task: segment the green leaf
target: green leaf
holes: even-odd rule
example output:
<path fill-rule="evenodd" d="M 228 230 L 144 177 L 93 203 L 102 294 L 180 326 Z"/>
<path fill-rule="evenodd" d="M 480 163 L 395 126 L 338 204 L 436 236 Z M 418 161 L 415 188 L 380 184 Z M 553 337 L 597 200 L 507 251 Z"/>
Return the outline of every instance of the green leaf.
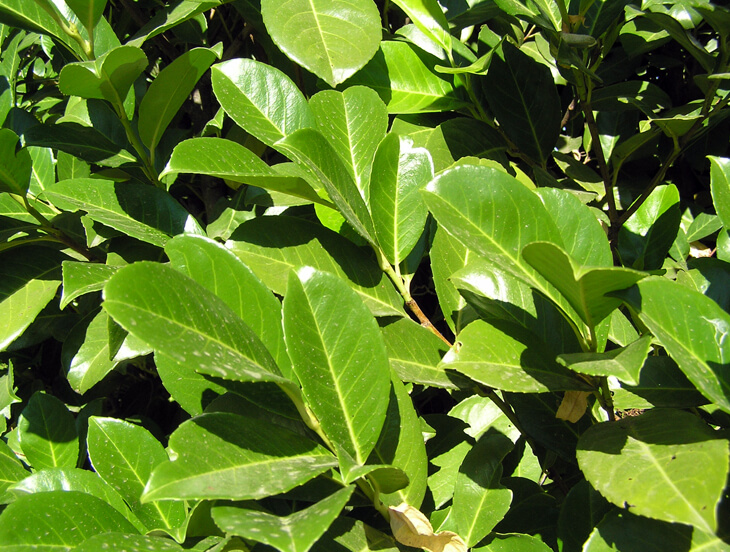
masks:
<path fill-rule="evenodd" d="M 319 196 L 303 179 L 282 174 L 273 169 L 247 148 L 235 142 L 220 138 L 204 138 L 187 139 L 176 146 L 169 161 L 160 178 L 173 174 L 183 173 L 202 174 L 224 179 L 236 183 L 243 183 L 301 198 L 326 205 L 332 205 Z"/>
<path fill-rule="evenodd" d="M 563 552 L 581 552 L 584 544 L 595 527 L 613 507 L 586 481 L 582 480 L 572 487 L 562 503 L 557 528 L 558 538 L 563 542 Z"/>
<path fill-rule="evenodd" d="M 427 483 L 428 459 L 421 429 L 421 424 L 405 386 L 397 377 L 393 377 L 386 419 L 382 430 L 368 463 L 390 465 L 401 469 L 408 477 L 408 486 L 390 493 L 383 492 L 384 486 L 381 481 L 379 471 L 373 472 L 370 476 L 378 485 L 381 490 L 379 497 L 386 506 L 396 506 L 404 502 L 418 508 L 421 504 L 425 495 Z"/>
<path fill-rule="evenodd" d="M 431 39 L 435 41 L 450 57 L 452 48 L 452 39 L 449 28 L 448 22 L 442 8 L 436 0 L 394 0 L 393 3 L 400 7 L 417 27 Z"/>
<path fill-rule="evenodd" d="M 190 370 L 237 381 L 273 381 L 285 384 L 289 383 L 281 374 L 270 354 L 254 333 L 230 308 L 224 301 L 175 269 L 157 263 L 141 262 L 121 268 L 108 282 L 104 291 L 104 308 L 124 329 L 151 345 L 155 350 L 187 364 Z"/>
<path fill-rule="evenodd" d="M 111 359 L 109 344 L 109 319 L 106 311 L 99 311 L 89 316 L 85 317 L 78 323 L 74 327 L 64 342 L 61 357 L 67 380 L 72 389 L 82 395 L 103 379 L 116 366 L 117 362 Z"/>
<path fill-rule="evenodd" d="M 539 537 L 523 534 L 512 534 L 506 535 L 494 534 L 494 536 L 490 537 L 487 544 L 478 548 L 473 549 L 473 552 L 547 552 L 551 550 Z"/>
<path fill-rule="evenodd" d="M 281 303 L 274 295 L 235 254 L 214 240 L 199 236 L 183 236 L 174 237 L 165 247 L 165 251 L 170 260 L 172 266 L 198 283 L 222 299 L 254 332 L 270 352 L 280 370 L 289 378 L 293 379 L 291 364 L 286 352 L 283 337 Z"/>
<path fill-rule="evenodd" d="M 272 146 L 278 141 L 299 129 L 317 127 L 314 117 L 303 95 L 292 81 L 278 69 L 250 59 L 234 59 L 212 66 L 212 85 L 216 97 L 227 114 L 240 126 L 267 145 Z"/>
<path fill-rule="evenodd" d="M 199 80 L 221 53 L 221 49 L 195 48 L 182 54 L 160 72 L 148 89 L 139 106 L 139 116 L 138 131 L 143 144 L 152 151 L 156 148 L 164 132 Z"/>
<path fill-rule="evenodd" d="M 92 33 L 94 28 L 101 18 L 107 3 L 107 0 L 67 0 L 67 4 L 73 11 L 78 18 L 89 33 Z"/>
<path fill-rule="evenodd" d="M 62 272 L 63 282 L 62 293 L 60 303 L 60 308 L 63 309 L 75 299 L 85 294 L 97 291 L 101 291 L 108 280 L 116 271 L 115 267 L 94 263 L 71 261 L 64 261 L 62 264 Z"/>
<path fill-rule="evenodd" d="M 163 385 L 173 399 L 187 412 L 192 416 L 200 415 L 214 398 L 225 393 L 228 389 L 191 369 L 187 362 L 177 360 L 170 356 L 156 351 L 154 355 L 155 366 Z"/>
<path fill-rule="evenodd" d="M 156 502 L 141 504 L 140 497 L 153 468 L 169 459 L 161 443 L 144 428 L 118 419 L 94 416 L 90 418 L 87 438 L 89 458 L 94 469 L 104 481 L 116 490 L 128 503 L 132 511 L 139 519 L 148 531 L 160 529 L 182 538 L 185 534 L 179 532 L 186 518 L 186 508 L 182 502 Z"/>
<path fill-rule="evenodd" d="M 87 162 L 109 167 L 117 167 L 124 164 L 137 162 L 136 158 L 126 150 L 111 141 L 99 130 L 81 125 L 73 122 L 52 124 L 46 123 L 35 125 L 24 133 L 25 145 L 53 148 L 80 158 Z"/>
<path fill-rule="evenodd" d="M 597 268 L 578 266 L 562 248 L 550 242 L 532 242 L 522 249 L 523 258 L 548 281 L 558 289 L 588 326 L 594 328 L 621 304 L 621 300 L 609 294 L 629 288 L 648 274 L 629 269 L 617 267 Z"/>
<path fill-rule="evenodd" d="M 0 23 L 13 27 L 50 36 L 56 39 L 72 52 L 80 59 L 83 57 L 80 47 L 71 39 L 48 13 L 42 9 L 38 2 L 22 0 L 1 0 L 0 5 Z"/>
<path fill-rule="evenodd" d="M 155 14 L 126 44 L 140 47 L 148 40 L 189 20 L 220 5 L 222 0 L 184 0 L 157 11 Z"/>
<path fill-rule="evenodd" d="M 557 359 L 559 363 L 578 373 L 599 376 L 614 376 L 621 381 L 633 385 L 639 385 L 639 375 L 651 347 L 652 336 L 646 335 L 625 347 L 618 348 L 604 353 L 576 353 L 559 355 Z"/>
<path fill-rule="evenodd" d="M 386 105 L 389 113 L 415 113 L 456 110 L 468 105 L 458 95 L 451 80 L 441 77 L 434 72 L 433 67 L 439 62 L 438 58 L 430 56 L 405 42 L 395 41 L 383 41 L 373 59 L 346 82 L 345 86 L 363 85 L 376 91 Z"/>
<path fill-rule="evenodd" d="M 680 228 L 681 212 L 679 201 L 679 193 L 676 186 L 670 184 L 656 187 L 648 198 L 639 208 L 623 225 L 619 231 L 618 240 L 618 246 L 619 254 L 624 265 L 643 270 L 651 270 L 661 268 L 664 260 L 677 235 Z"/>
<path fill-rule="evenodd" d="M 24 479 L 30 475 L 28 471 L 23 466 L 9 447 L 4 441 L 0 446 L 0 497 L 3 497 L 7 488 Z"/>
<path fill-rule="evenodd" d="M 375 232 L 372 219 L 364 200 L 354 180 L 334 148 L 320 132 L 314 129 L 309 128 L 298 130 L 276 143 L 277 148 L 306 168 L 322 183 L 332 201 L 349 224 L 364 238 L 371 244 L 376 245 Z"/>
<path fill-rule="evenodd" d="M 14 404 L 22 402 L 22 401 L 16 394 L 17 389 L 14 384 L 14 370 L 12 362 L 11 360 L 7 366 L 7 373 L 1 376 L 0 377 L 0 414 L 6 418 L 10 418 L 11 414 L 10 407 Z"/>
<path fill-rule="evenodd" d="M 415 148 L 411 139 L 391 133 L 381 143 L 375 155 L 370 192 L 370 206 L 379 244 L 389 262 L 393 265 L 399 265 L 408 255 L 422 234 L 428 214 L 426 206 L 417 191 L 433 178 L 434 170 L 430 154 L 423 148 Z"/>
<path fill-rule="evenodd" d="M 158 537 L 142 535 L 137 535 L 117 533 L 105 533 L 89 538 L 80 545 L 72 550 L 75 552 L 97 552 L 100 550 L 117 550 L 127 552 L 182 552 L 183 550 L 179 545 L 172 541 Z"/>
<path fill-rule="evenodd" d="M 483 87 L 489 106 L 507 137 L 511 139 L 520 150 L 544 166 L 555 146 L 559 134 L 562 115 L 559 99 L 550 70 L 505 41 L 502 46 L 503 56 L 493 56 Z"/>
<path fill-rule="evenodd" d="M 452 506 L 446 521 L 438 530 L 453 530 L 461 536 L 469 547 L 474 546 L 486 536 L 506 514 L 512 501 L 512 491 L 500 484 L 503 469 L 501 462 L 504 457 L 513 447 L 512 441 L 500 433 L 484 435 L 467 454 L 457 473 Z"/>
<path fill-rule="evenodd" d="M 730 376 L 725 368 L 730 358 L 730 344 L 726 340 L 730 327 L 730 316 L 711 299 L 696 291 L 661 277 L 652 277 L 642 280 L 637 286 L 620 295 L 637 312 L 640 318 L 700 392 L 726 412 L 730 412 Z"/>
<path fill-rule="evenodd" d="M 256 499 L 287 491 L 315 477 L 338 464 L 333 455 L 315 442 L 266 421 L 224 413 L 204 414 L 182 424 L 170 437 L 169 448 L 176 452 L 176 459 L 159 465 L 152 474 L 142 497 L 144 501 L 163 499 Z"/>
<path fill-rule="evenodd" d="M 314 544 L 326 531 L 348 501 L 355 486 L 348 486 L 311 506 L 287 516 L 281 517 L 264 512 L 235 507 L 217 506 L 212 509 L 213 518 L 218 526 L 228 533 L 266 544 L 284 552 L 308 552 Z"/>
<path fill-rule="evenodd" d="M 376 529 L 350 517 L 342 516 L 335 520 L 322 539 L 317 542 L 312 549 L 313 552 L 347 551 L 352 552 L 398 552 L 403 550 L 392 537 L 381 532 Z"/>
<path fill-rule="evenodd" d="M 446 344 L 432 332 L 407 318 L 400 318 L 381 328 L 388 352 L 391 367 L 402 381 L 443 388 L 452 389 L 468 386 L 469 381 L 457 373 L 445 371 L 439 364 L 442 358 L 448 349 Z"/>
<path fill-rule="evenodd" d="M 46 191 L 47 197 L 59 208 L 70 211 L 82 210 L 87 212 L 92 219 L 142 241 L 163 247 L 170 237 L 184 232 L 203 233 L 197 222 L 170 194 L 151 186 L 131 182 L 117 183 L 107 180 L 85 178 L 58 182 Z"/>
<path fill-rule="evenodd" d="M 303 266 L 308 266 L 337 275 L 358 293 L 370 310 L 377 316 L 403 316 L 402 300 L 379 267 L 372 252 L 354 245 L 347 239 L 321 226 L 296 218 L 279 216 L 259 218 L 245 222 L 237 229 L 226 244 L 271 290 L 280 295 L 285 295 L 290 270 Z"/>
<path fill-rule="evenodd" d="M 11 129 L 0 129 L 0 192 L 8 192 L 19 195 L 25 196 L 30 184 L 32 164 L 31 156 L 28 150 L 24 148 L 17 151 L 19 138 Z"/>
<path fill-rule="evenodd" d="M 92 61 L 71 63 L 64 66 L 59 75 L 59 89 L 63 94 L 90 99 L 91 98 L 107 100 L 118 109 L 122 107 L 132 85 L 148 65 L 148 60 L 145 53 L 139 48 L 132 46 L 127 45 L 117 47 Z"/>
<path fill-rule="evenodd" d="M 691 524 L 706 533 L 713 533 L 716 528 L 715 508 L 723 493 L 728 469 L 728 441 L 718 437 L 701 419 L 682 411 L 653 409 L 639 416 L 626 418 L 619 421 L 595 425 L 582 435 L 578 444 L 577 455 L 579 464 L 588 481 L 607 499 L 618 506 L 627 507 L 638 514 L 666 521 Z M 697 465 L 702 465 L 701 473 L 696 470 Z"/>
<path fill-rule="evenodd" d="M 343 0 L 294 0 L 283 4 L 275 0 L 261 0 L 261 13 L 268 32 L 275 44 L 292 60 L 321 78 L 333 87 L 345 80 L 361 68 L 372 58 L 380 43 L 381 29 L 378 8 L 368 0 L 347 1 Z"/>
<path fill-rule="evenodd" d="M 18 438 L 27 462 L 36 470 L 55 467 L 75 467 L 79 457 L 79 442 L 74 417 L 65 405 L 56 397 L 37 391 L 30 399 L 20 415 L 18 422 Z"/>
<path fill-rule="evenodd" d="M 22 247 L 0 253 L 0 320 L 4 320 L 0 330 L 0 350 L 4 350 L 21 335 L 55 296 L 60 283 L 59 268 L 64 255 L 51 253 L 51 249 L 36 247 Z"/>
<path fill-rule="evenodd" d="M 726 228 L 730 228 L 730 159 L 726 158 L 711 156 L 707 156 L 711 164 L 711 192 L 714 206 L 717 214 Z"/>
<path fill-rule="evenodd" d="M 51 491 L 23 496 L 8 506 L 0 515 L 0 552 L 34 551 L 70 552 L 90 537 L 108 532 L 137 533 L 135 527 L 110 505 L 98 498 L 88 494 L 75 491 Z"/>
<path fill-rule="evenodd" d="M 376 93 L 371 89 L 360 86 L 353 86 L 341 92 L 326 90 L 316 94 L 310 99 L 309 104 L 315 116 L 318 130 L 328 140 L 340 157 L 364 198 L 369 198 L 370 174 L 374 156 L 378 145 L 385 136 L 388 125 L 387 109 Z"/>
<path fill-rule="evenodd" d="M 94 496 L 102 500 L 123 515 L 138 531 L 142 532 L 146 530 L 131 510 L 120 494 L 95 473 L 77 468 L 49 468 L 36 472 L 11 486 L 8 490 L 10 495 L 19 498 L 27 494 L 40 493 L 55 491 L 76 491 Z"/>
<path fill-rule="evenodd" d="M 625 552 L 721 552 L 727 548 L 727 542 L 719 537 L 682 524 L 664 522 L 634 515 L 628 511 L 614 510 L 606 515 L 596 527 L 582 548 L 582 552 L 608 552 L 618 550 Z"/>
<path fill-rule="evenodd" d="M 501 390 L 524 393 L 542 392 L 549 390 L 588 390 L 587 384 L 557 364 L 549 347 L 534 334 L 515 324 L 499 321 L 487 322 L 480 320 L 475 320 L 460 333 L 458 344 L 443 357 L 440 368 L 455 370 L 481 383 Z"/>
<path fill-rule="evenodd" d="M 503 172 L 489 167 L 461 166 L 442 172 L 424 190 L 426 203 L 440 225 L 447 231 L 471 250 L 487 259 L 499 268 L 517 277 L 553 301 L 567 314 L 575 327 L 582 328 L 580 317 L 563 296 L 522 258 L 521 251 L 529 243 L 536 241 L 545 241 L 561 244 L 561 233 L 537 195 L 514 178 Z M 490 186 L 483 186 L 485 181 L 490 182 Z"/>
<path fill-rule="evenodd" d="M 355 292 L 336 276 L 305 267 L 290 275 L 283 307 L 284 319 L 284 331 L 287 348 L 307 402 L 328 437 L 336 446 L 340 457 L 340 449 L 349 455 L 360 465 L 365 463 L 377 440 L 384 422 L 389 399 L 390 371 L 386 349 L 376 321 Z"/>

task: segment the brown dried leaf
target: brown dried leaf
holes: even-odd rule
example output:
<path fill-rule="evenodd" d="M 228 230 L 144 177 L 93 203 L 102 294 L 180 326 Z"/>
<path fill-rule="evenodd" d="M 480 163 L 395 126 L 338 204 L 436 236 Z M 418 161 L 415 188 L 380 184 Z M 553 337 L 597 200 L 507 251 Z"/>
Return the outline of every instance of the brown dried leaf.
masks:
<path fill-rule="evenodd" d="M 587 398 L 592 392 L 578 391 L 566 391 L 556 414 L 556 418 L 568 421 L 575 424 L 584 414 L 587 408 Z"/>
<path fill-rule="evenodd" d="M 389 508 L 389 512 L 391 529 L 395 538 L 398 542 L 407 546 L 418 547 L 431 552 L 467 552 L 467 547 L 463 540 L 455 533 L 449 531 L 445 531 L 435 534 L 432 525 L 422 512 L 406 503 L 402 503 L 398 506 Z"/>

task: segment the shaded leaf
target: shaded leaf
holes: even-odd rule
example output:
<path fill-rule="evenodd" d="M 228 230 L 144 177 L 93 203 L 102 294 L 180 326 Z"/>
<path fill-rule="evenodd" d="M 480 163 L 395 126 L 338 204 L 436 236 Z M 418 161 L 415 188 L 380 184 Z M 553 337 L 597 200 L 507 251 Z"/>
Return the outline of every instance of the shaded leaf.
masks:
<path fill-rule="evenodd" d="M 97 291 L 101 291 L 108 280 L 115 272 L 117 268 L 106 265 L 94 263 L 71 261 L 64 261 L 62 264 L 62 272 L 63 282 L 62 293 L 60 303 L 60 308 L 63 309 L 75 299 L 85 294 Z"/>
<path fill-rule="evenodd" d="M 290 431 L 264 421 L 223 413 L 202 414 L 180 425 L 170 437 L 169 447 L 176 453 L 176 460 L 160 464 L 152 474 L 142 495 L 143 500 L 211 498 L 232 499 L 256 499 L 287 491 L 315 477 L 337 464 L 335 457 L 317 443 Z"/>
<path fill-rule="evenodd" d="M 434 552 L 467 552 L 467 547 L 461 538 L 455 533 L 448 531 L 434 533 L 432 526 L 424 514 L 417 509 L 404 503 L 396 507 L 389 507 L 390 524 L 393 534 L 397 541 L 408 546 L 418 547 Z"/>
<path fill-rule="evenodd" d="M 730 159 L 726 158 L 711 156 L 707 156 L 711 164 L 711 190 L 713 202 L 716 212 L 725 227 L 730 228 Z"/>
<path fill-rule="evenodd" d="M 75 14 L 90 34 L 101 18 L 107 3 L 107 0 L 67 0 L 68 6 L 73 10 Z"/>
<path fill-rule="evenodd" d="M 625 347 L 618 348 L 604 353 L 583 353 L 563 354 L 558 356 L 558 362 L 576 372 L 586 374 L 600 376 L 614 376 L 621 381 L 633 385 L 639 384 L 639 372 L 643 366 L 651 347 L 652 336 L 646 335 Z"/>
<path fill-rule="evenodd" d="M 31 179 L 32 161 L 30 153 L 27 149 L 23 148 L 16 152 L 19 138 L 11 129 L 0 129 L 0 192 L 8 192 L 22 196 L 26 195 Z"/>
<path fill-rule="evenodd" d="M 115 533 L 104 533 L 90 538 L 74 549 L 74 552 L 94 552 L 105 549 L 116 550 L 128 552 L 181 552 L 183 549 L 177 544 L 170 540 L 152 536 Z"/>
<path fill-rule="evenodd" d="M 153 468 L 166 461 L 168 457 L 161 443 L 144 428 L 118 419 L 94 416 L 90 418 L 87 438 L 89 457 L 94 469 L 104 481 L 114 488 L 127 501 L 133 512 L 149 531 L 161 529 L 181 539 L 184 535 L 180 528 L 185 521 L 187 512 L 184 504 L 180 502 L 156 502 L 141 504 L 140 497 Z"/>
<path fill-rule="evenodd" d="M 443 11 L 442 8 L 436 0 L 394 0 L 393 3 L 400 7 L 423 33 L 442 47 L 450 57 L 452 48 L 452 39 L 449 28 L 449 24 Z"/>
<path fill-rule="evenodd" d="M 340 512 L 349 499 L 355 487 L 349 486 L 305 509 L 283 517 L 279 517 L 265 512 L 244 509 L 236 507 L 217 506 L 213 508 L 212 514 L 216 524 L 228 533 L 267 544 L 283 552 L 307 552 L 324 533 Z"/>
<path fill-rule="evenodd" d="M 116 366 L 117 362 L 111 359 L 109 344 L 109 319 L 106 311 L 99 311 L 89 316 L 85 317 L 75 325 L 63 345 L 61 358 L 67 379 L 72 389 L 78 393 L 83 394 L 100 381 Z"/>
<path fill-rule="evenodd" d="M 710 534 L 716 529 L 715 508 L 723 492 L 728 469 L 727 440 L 720 439 L 705 423 L 693 415 L 680 411 L 654 409 L 639 416 L 593 426 L 581 436 L 577 451 L 578 462 L 588 481 L 611 502 L 619 506 L 629 506 L 633 512 L 657 519 L 691 524 Z M 701 473 L 696 470 L 697 465 L 702 465 Z"/>
<path fill-rule="evenodd" d="M 64 404 L 56 397 L 37 391 L 30 399 L 20 415 L 18 422 L 18 438 L 27 462 L 36 470 L 55 467 L 75 467 L 79 457 L 79 442 L 73 415 Z"/>
<path fill-rule="evenodd" d="M 84 210 L 93 219 L 128 235 L 153 245 L 162 246 L 173 236 L 184 232 L 203 233 L 196 220 L 169 194 L 155 187 L 130 182 L 122 183 L 89 178 L 68 180 L 56 183 L 45 192 L 48 197 L 58 208 L 71 211 Z"/>

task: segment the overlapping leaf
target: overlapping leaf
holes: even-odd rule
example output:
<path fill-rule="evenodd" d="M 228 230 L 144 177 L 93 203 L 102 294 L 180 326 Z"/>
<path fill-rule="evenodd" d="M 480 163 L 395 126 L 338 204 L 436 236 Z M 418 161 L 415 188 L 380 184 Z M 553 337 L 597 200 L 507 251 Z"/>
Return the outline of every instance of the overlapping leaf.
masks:
<path fill-rule="evenodd" d="M 64 403 L 54 396 L 37 391 L 30 399 L 20 415 L 18 422 L 18 438 L 27 462 L 36 470 L 45 468 L 62 467 L 75 467 L 79 457 L 79 441 L 73 416 Z"/>
<path fill-rule="evenodd" d="M 202 415 L 182 424 L 170 437 L 169 447 L 176 453 L 176 460 L 160 464 L 152 474 L 145 489 L 143 500 L 212 498 L 231 499 L 255 499 L 284 492 L 313 478 L 337 464 L 336 458 L 320 445 L 295 433 L 265 421 L 224 413 L 212 413 Z"/>
<path fill-rule="evenodd" d="M 287 348 L 307 402 L 329 439 L 360 465 L 365 463 L 377 440 L 384 422 L 389 399 L 390 371 L 385 345 L 375 320 L 355 292 L 336 276 L 306 267 L 290 274 L 284 305 L 284 330 Z"/>

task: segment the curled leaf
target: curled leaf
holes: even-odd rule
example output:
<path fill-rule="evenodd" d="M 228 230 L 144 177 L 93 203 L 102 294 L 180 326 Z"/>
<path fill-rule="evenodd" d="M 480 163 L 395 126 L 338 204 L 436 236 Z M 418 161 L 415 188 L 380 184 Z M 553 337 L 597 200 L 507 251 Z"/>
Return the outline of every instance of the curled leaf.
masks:
<path fill-rule="evenodd" d="M 592 392 L 580 391 L 569 391 L 571 390 L 565 392 L 560 405 L 556 413 L 556 418 L 559 419 L 568 421 L 575 424 L 584 414 L 587 408 L 587 398 Z"/>
<path fill-rule="evenodd" d="M 391 529 L 395 538 L 398 542 L 407 546 L 417 547 L 433 552 L 467 552 L 467 547 L 463 540 L 455 533 L 448 531 L 434 533 L 432 525 L 423 513 L 406 503 L 402 503 L 397 506 L 389 508 L 389 513 Z"/>

